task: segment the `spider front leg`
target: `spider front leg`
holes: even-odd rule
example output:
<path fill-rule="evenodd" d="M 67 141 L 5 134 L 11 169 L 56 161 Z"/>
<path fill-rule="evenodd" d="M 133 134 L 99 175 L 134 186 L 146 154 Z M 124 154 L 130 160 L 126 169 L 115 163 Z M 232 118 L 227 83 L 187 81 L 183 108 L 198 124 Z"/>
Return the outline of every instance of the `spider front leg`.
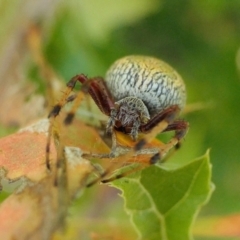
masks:
<path fill-rule="evenodd" d="M 51 139 L 53 135 L 53 128 L 54 120 L 59 114 L 62 109 L 65 105 L 65 104 L 74 100 L 75 98 L 76 100 L 76 95 L 74 95 L 70 96 L 71 93 L 75 86 L 77 81 L 81 81 L 81 79 L 86 80 L 87 78 L 86 76 L 82 75 L 76 75 L 75 77 L 71 78 L 69 82 L 67 83 L 67 87 L 62 97 L 58 103 L 54 106 L 48 116 L 48 117 L 50 121 L 48 132 L 48 135 L 46 147 L 46 168 L 49 170 L 51 170 L 50 157 L 50 151 Z"/>
<path fill-rule="evenodd" d="M 84 74 L 80 74 L 70 79 L 71 80 L 67 83 L 67 87 L 62 97 L 59 102 L 55 105 L 49 114 L 50 122 L 49 128 L 48 133 L 49 131 L 46 147 L 46 166 L 50 171 L 50 147 L 52 134 L 52 130 L 54 122 L 54 120 L 59 114 L 63 107 L 69 102 L 73 102 L 72 108 L 67 115 L 64 121 L 65 124 L 67 125 L 71 123 L 75 115 L 75 114 L 83 99 L 85 94 L 89 93 L 101 111 L 105 114 L 109 116 L 112 108 L 114 107 L 114 103 L 111 95 L 107 89 L 103 80 L 101 77 L 87 78 Z M 77 82 L 81 82 L 82 86 L 81 90 L 75 95 L 70 95 L 74 89 Z"/>

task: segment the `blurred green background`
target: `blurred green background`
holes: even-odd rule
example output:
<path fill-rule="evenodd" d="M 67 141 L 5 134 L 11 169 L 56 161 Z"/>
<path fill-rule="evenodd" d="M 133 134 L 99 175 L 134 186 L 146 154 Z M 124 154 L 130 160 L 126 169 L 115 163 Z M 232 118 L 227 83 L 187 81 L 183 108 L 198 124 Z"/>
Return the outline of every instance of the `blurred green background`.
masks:
<path fill-rule="evenodd" d="M 45 94 L 46 90 L 37 66 L 34 62 L 27 46 L 26 35 L 30 24 L 37 24 L 42 30 L 45 57 L 56 72 L 66 81 L 77 73 L 83 73 L 89 76 L 104 75 L 107 69 L 112 62 L 122 56 L 133 54 L 140 54 L 156 56 L 164 60 L 174 67 L 182 76 L 186 83 L 188 94 L 187 104 L 202 102 L 205 106 L 202 110 L 190 112 L 185 117 L 190 123 L 190 129 L 181 149 L 174 157 L 172 162 L 177 161 L 187 162 L 205 153 L 206 149 L 211 148 L 211 160 L 213 167 L 213 178 L 216 188 L 210 201 L 200 214 L 205 215 L 221 215 L 240 212 L 240 139 L 240 113 L 239 109 L 240 99 L 240 0 L 204 0 L 200 1 L 188 0 L 130 0 L 103 0 L 35 1 L 30 0 L 16 1 L 2 1 L 0 3 L 0 81 L 2 92 L 0 99 L 1 103 L 0 107 L 1 135 L 6 135 L 9 129 L 16 128 L 28 123 L 28 119 L 20 120 L 24 114 L 33 115 L 32 119 L 38 116 L 45 116 L 46 112 L 31 107 L 19 113 L 16 109 L 16 105 L 12 104 L 17 94 L 21 93 L 26 104 L 38 95 L 38 100 Z M 11 117 L 6 117 L 11 110 L 16 114 Z M 31 88 L 25 86 L 31 81 Z"/>

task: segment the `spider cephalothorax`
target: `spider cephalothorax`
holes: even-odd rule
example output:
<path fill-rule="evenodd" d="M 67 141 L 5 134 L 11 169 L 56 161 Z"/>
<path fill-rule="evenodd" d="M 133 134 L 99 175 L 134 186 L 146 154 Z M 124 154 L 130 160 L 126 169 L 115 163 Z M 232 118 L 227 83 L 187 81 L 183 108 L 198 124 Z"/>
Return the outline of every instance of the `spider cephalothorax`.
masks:
<path fill-rule="evenodd" d="M 105 79 L 99 77 L 89 78 L 82 74 L 75 76 L 68 82 L 66 91 L 61 101 L 54 107 L 49 116 L 54 117 L 58 115 L 64 104 L 70 101 L 80 102 L 84 95 L 88 93 L 102 112 L 109 117 L 106 127 L 107 131 L 112 133 L 112 148 L 110 153 L 102 154 L 90 154 L 101 158 L 110 157 L 115 157 L 126 153 L 132 149 L 120 147 L 116 139 L 115 132 L 119 131 L 130 136 L 136 143 L 133 151 L 135 155 L 148 154 L 152 155 L 149 163 L 155 163 L 157 158 L 161 158 L 184 137 L 188 128 L 188 123 L 183 120 L 176 120 L 176 117 L 185 105 L 186 98 L 185 85 L 181 77 L 174 69 L 164 62 L 156 58 L 143 56 L 127 56 L 115 62 L 108 71 Z M 144 148 L 147 142 L 152 140 L 155 136 L 164 131 L 175 131 L 175 135 L 165 146 L 160 149 L 152 149 Z M 82 84 L 82 91 L 73 97 L 69 95 L 78 81 Z M 70 123 L 74 115 L 77 108 L 75 106 L 72 111 L 67 115 L 65 123 Z M 138 140 L 138 136 L 140 132 L 147 135 L 144 139 Z"/>
<path fill-rule="evenodd" d="M 145 105 L 142 100 L 136 97 L 126 97 L 116 102 L 115 103 L 115 108 L 111 110 L 110 115 L 110 117 L 107 126 L 107 131 L 113 132 L 112 131 L 113 128 L 117 129 L 126 133 L 130 133 L 132 139 L 136 140 L 138 135 L 139 127 L 144 124 L 145 124 L 149 121 L 150 117 L 147 107 Z"/>

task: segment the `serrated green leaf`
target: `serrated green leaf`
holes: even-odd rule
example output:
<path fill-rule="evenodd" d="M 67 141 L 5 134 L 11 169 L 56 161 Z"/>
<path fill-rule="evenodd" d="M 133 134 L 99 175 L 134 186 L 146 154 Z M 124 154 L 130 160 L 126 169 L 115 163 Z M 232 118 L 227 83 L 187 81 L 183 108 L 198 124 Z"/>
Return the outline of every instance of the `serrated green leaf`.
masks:
<path fill-rule="evenodd" d="M 191 228 L 193 222 L 201 206 L 206 203 L 210 196 L 214 186 L 211 182 L 211 166 L 209 162 L 209 155 L 207 151 L 205 155 L 182 167 L 174 170 L 167 170 L 155 165 L 147 168 L 142 171 L 122 179 L 113 182 L 112 185 L 118 188 L 122 191 L 125 202 L 125 207 L 130 216 L 132 221 L 137 229 L 140 239 L 155 240 L 183 240 L 192 239 Z"/>

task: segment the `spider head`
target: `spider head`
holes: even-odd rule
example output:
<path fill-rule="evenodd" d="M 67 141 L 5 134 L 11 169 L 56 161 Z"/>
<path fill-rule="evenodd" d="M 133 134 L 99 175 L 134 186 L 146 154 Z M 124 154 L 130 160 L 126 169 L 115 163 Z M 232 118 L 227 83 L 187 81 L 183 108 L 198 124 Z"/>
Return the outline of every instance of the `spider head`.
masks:
<path fill-rule="evenodd" d="M 145 124 L 149 121 L 150 117 L 147 107 L 145 105 L 142 100 L 136 97 L 126 97 L 116 102 L 115 103 L 115 107 L 111 112 L 109 120 L 107 126 L 107 131 L 112 131 L 113 128 L 130 134 L 133 140 L 136 140 L 138 135 L 139 127 L 144 124 Z"/>

